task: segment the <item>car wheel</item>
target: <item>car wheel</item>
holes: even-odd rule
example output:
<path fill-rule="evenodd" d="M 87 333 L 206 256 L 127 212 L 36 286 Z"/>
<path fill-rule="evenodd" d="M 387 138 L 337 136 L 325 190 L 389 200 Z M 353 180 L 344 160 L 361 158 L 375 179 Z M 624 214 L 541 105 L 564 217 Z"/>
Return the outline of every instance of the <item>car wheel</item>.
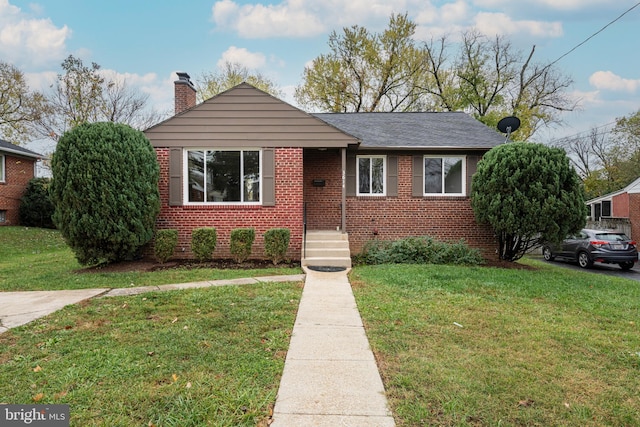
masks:
<path fill-rule="evenodd" d="M 578 255 L 578 263 L 581 268 L 589 268 L 593 266 L 593 262 L 587 252 L 581 251 Z"/>
<path fill-rule="evenodd" d="M 622 270 L 627 271 L 634 267 L 634 262 L 628 261 L 630 262 L 623 262 L 619 264 Z"/>
<path fill-rule="evenodd" d="M 554 257 L 550 248 L 546 246 L 544 247 L 543 248 L 543 256 L 546 261 L 553 261 L 555 257 Z"/>

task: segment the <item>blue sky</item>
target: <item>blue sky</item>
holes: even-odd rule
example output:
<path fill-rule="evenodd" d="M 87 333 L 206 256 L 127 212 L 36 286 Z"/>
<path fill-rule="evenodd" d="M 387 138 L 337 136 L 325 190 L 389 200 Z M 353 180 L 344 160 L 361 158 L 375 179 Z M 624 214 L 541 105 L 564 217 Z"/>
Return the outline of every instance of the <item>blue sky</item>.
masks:
<path fill-rule="evenodd" d="M 60 62 L 70 54 L 81 58 L 85 63 L 96 62 L 105 70 L 118 74 L 150 95 L 150 100 L 159 110 L 169 110 L 173 104 L 173 82 L 176 71 L 186 71 L 194 78 L 206 71 L 213 71 L 223 61 L 237 62 L 259 71 L 279 84 L 286 95 L 285 100 L 295 105 L 292 95 L 295 86 L 300 84 L 304 66 L 320 54 L 328 52 L 328 34 L 333 30 L 340 32 L 344 26 L 359 25 L 376 32 L 384 29 L 391 13 L 406 13 L 418 24 L 417 39 L 426 40 L 447 33 L 454 36 L 463 30 L 473 27 L 488 35 L 502 34 L 515 46 L 527 52 L 536 44 L 535 60 L 544 63 L 555 60 L 636 4 L 636 0 L 326 0 L 271 0 L 257 1 L 235 0 L 114 0 L 104 1 L 82 0 L 0 0 L 0 59 L 15 65 L 26 74 L 32 87 L 45 90 L 60 70 Z M 640 58 L 637 41 L 640 35 L 640 5 L 559 62 L 556 66 L 575 80 L 569 92 L 580 104 L 579 110 L 564 114 L 565 125 L 538 134 L 538 141 L 544 142 L 563 136 L 586 132 L 592 127 L 606 125 L 640 109 Z"/>

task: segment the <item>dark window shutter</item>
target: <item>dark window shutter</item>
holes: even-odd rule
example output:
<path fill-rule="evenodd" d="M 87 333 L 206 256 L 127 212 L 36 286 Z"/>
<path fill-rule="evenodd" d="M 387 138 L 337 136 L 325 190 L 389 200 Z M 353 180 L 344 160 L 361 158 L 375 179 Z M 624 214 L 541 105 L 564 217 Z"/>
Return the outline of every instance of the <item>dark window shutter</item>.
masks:
<path fill-rule="evenodd" d="M 262 174 L 263 196 L 263 200 L 262 202 L 263 206 L 275 206 L 276 197 L 275 196 L 275 154 L 273 148 L 264 148 L 262 154 L 263 154 L 262 161 Z"/>
<path fill-rule="evenodd" d="M 347 153 L 346 162 L 346 196 L 356 196 L 356 157 L 354 153 Z"/>
<path fill-rule="evenodd" d="M 412 195 L 415 197 L 424 197 L 424 163 L 423 156 L 413 156 L 412 179 Z"/>
<path fill-rule="evenodd" d="M 171 148 L 169 155 L 169 206 L 179 206 L 183 204 L 183 148 Z"/>
<path fill-rule="evenodd" d="M 481 158 L 480 156 L 467 156 L 467 171 L 466 176 L 466 195 L 470 196 L 471 192 L 472 178 L 475 173 L 476 173 L 477 169 L 477 165 Z"/>
<path fill-rule="evenodd" d="M 395 197 L 398 196 L 398 156 L 387 156 L 387 196 Z"/>

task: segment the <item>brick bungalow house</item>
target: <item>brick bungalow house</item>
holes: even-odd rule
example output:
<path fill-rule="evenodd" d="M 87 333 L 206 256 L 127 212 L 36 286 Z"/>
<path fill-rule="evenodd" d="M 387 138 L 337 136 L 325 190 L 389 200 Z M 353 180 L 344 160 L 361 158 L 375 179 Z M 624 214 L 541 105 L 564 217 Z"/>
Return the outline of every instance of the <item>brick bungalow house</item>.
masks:
<path fill-rule="evenodd" d="M 597 228 L 615 229 L 624 232 L 632 238 L 632 240 L 640 241 L 640 177 L 621 190 L 586 201 L 589 213 L 588 227 Z"/>
<path fill-rule="evenodd" d="M 337 232 L 347 243 L 350 253 L 358 253 L 368 240 L 427 235 L 443 240 L 466 240 L 469 245 L 493 254 L 495 242 L 491 229 L 476 223 L 469 201 L 471 178 L 483 153 L 505 141 L 503 136 L 464 113 L 375 113 L 309 114 L 247 84 L 243 83 L 198 105 L 195 90 L 187 73 L 179 73 L 175 86 L 175 116 L 144 131 L 156 151 L 161 171 L 160 179 L 161 211 L 157 221 L 157 228 L 174 228 L 179 230 L 178 256 L 191 257 L 189 246 L 191 229 L 205 226 L 215 227 L 218 232 L 218 247 L 213 256 L 223 258 L 229 255 L 229 236 L 232 228 L 255 227 L 254 255 L 262 255 L 262 234 L 270 228 L 285 227 L 291 230 L 290 259 L 312 258 L 307 254 L 309 236 L 321 230 Z"/>
<path fill-rule="evenodd" d="M 23 195 L 29 181 L 35 177 L 36 163 L 44 157 L 39 154 L 34 152 L 0 139 L 0 226 L 5 225 L 18 225 L 19 221 L 19 212 L 20 200 Z"/>

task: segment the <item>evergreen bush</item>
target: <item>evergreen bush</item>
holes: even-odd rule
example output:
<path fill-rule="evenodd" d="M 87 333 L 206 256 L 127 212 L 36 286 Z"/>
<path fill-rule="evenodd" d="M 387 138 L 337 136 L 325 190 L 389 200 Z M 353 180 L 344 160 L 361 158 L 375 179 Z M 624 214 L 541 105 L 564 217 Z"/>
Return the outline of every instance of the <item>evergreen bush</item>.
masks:
<path fill-rule="evenodd" d="M 534 143 L 516 142 L 495 147 L 485 154 L 479 163 L 472 181 L 471 204 L 478 222 L 492 227 L 498 239 L 498 255 L 501 260 L 515 261 L 531 250 L 547 242 L 560 242 L 568 235 L 576 232 L 583 227 L 586 221 L 586 213 L 582 183 L 564 150 Z"/>
<path fill-rule="evenodd" d="M 154 150 L 144 134 L 126 125 L 108 122 L 82 124 L 65 133 L 60 139 L 52 159 L 53 178 L 50 189 L 51 198 L 55 208 L 53 219 L 55 224 L 81 264 L 100 264 L 132 259 L 138 256 L 141 248 L 153 238 L 155 221 L 160 209 L 160 203 L 158 186 L 159 168 Z"/>
<path fill-rule="evenodd" d="M 255 239 L 255 230 L 252 228 L 240 228 L 232 230 L 230 237 L 230 251 L 233 258 L 238 264 L 245 261 L 250 257 L 252 250 L 252 246 Z"/>
<path fill-rule="evenodd" d="M 217 232 L 215 228 L 211 227 L 205 227 L 201 228 L 197 228 L 192 231 L 191 244 L 191 249 L 196 259 L 201 262 L 211 261 L 213 252 L 215 250 L 217 241 Z"/>
<path fill-rule="evenodd" d="M 20 225 L 26 226 L 44 228 L 55 228 L 52 217 L 54 212 L 54 207 L 49 192 L 49 188 L 51 180 L 47 178 L 35 178 L 30 180 L 20 201 L 19 214 Z"/>
<path fill-rule="evenodd" d="M 482 255 L 477 249 L 470 248 L 462 241 L 451 243 L 442 242 L 426 236 L 410 237 L 393 241 L 379 240 L 373 240 L 366 243 L 362 251 L 355 259 L 356 263 L 372 265 L 381 264 L 448 264 L 477 265 L 484 262 Z"/>
<path fill-rule="evenodd" d="M 266 231 L 264 234 L 264 251 L 266 256 L 276 265 L 285 259 L 288 249 L 290 241 L 290 230 L 285 228 L 274 228 Z"/>
<path fill-rule="evenodd" d="M 157 260 L 161 263 L 166 262 L 173 255 L 178 242 L 178 230 L 174 229 L 163 229 L 156 232 L 154 248 L 154 253 Z"/>

